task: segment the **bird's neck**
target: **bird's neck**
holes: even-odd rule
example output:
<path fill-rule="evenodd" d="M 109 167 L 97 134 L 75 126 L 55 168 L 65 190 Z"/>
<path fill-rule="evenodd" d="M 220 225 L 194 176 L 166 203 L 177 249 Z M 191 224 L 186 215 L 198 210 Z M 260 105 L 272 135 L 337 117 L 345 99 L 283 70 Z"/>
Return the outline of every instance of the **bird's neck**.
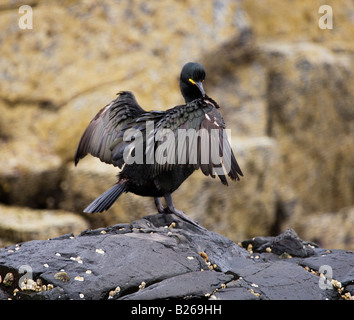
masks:
<path fill-rule="evenodd" d="M 197 87 L 193 85 L 189 85 L 182 81 L 180 81 L 180 86 L 181 92 L 184 98 L 186 103 L 188 103 L 196 99 L 202 98 L 203 97 L 201 92 L 200 91 Z"/>

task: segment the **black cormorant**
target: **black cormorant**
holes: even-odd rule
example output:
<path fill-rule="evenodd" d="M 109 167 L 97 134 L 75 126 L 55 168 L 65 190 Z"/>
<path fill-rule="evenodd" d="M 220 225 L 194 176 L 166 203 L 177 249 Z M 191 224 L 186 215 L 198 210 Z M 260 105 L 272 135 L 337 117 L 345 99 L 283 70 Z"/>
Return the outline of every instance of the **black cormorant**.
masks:
<path fill-rule="evenodd" d="M 111 164 L 122 169 L 118 175 L 118 182 L 87 206 L 83 211 L 93 213 L 108 210 L 118 197 L 124 192 L 130 192 L 143 196 L 154 197 L 156 207 L 159 213 L 173 213 L 185 220 L 191 221 L 182 211 L 175 209 L 171 195 L 195 170 L 200 169 L 205 175 L 213 177 L 218 176 L 223 184 L 227 185 L 226 174 L 233 180 L 239 180 L 243 175 L 225 135 L 225 124 L 218 110 L 218 104 L 206 95 L 202 83 L 205 78 L 205 69 L 201 64 L 189 62 L 183 67 L 180 77 L 180 88 L 186 103 L 164 111 L 146 111 L 140 107 L 132 93 L 128 91 L 119 92 L 118 97 L 99 111 L 83 133 L 75 154 L 75 165 L 89 153 L 104 162 Z M 163 206 L 160 197 L 164 197 L 167 208 Z"/>

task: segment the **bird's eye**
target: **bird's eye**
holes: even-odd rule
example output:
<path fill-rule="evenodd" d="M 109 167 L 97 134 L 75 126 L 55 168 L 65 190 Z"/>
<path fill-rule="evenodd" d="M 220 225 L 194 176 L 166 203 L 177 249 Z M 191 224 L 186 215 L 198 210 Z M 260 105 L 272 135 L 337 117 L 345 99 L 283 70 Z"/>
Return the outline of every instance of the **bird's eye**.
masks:
<path fill-rule="evenodd" d="M 194 80 L 190 78 L 188 79 L 190 83 L 191 82 L 194 86 L 196 84 Z"/>

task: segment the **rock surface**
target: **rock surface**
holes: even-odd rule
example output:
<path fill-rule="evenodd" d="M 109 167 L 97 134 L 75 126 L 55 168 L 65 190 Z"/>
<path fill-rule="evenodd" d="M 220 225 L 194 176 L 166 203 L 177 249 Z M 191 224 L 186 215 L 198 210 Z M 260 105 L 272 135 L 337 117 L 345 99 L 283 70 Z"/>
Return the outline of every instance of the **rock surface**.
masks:
<path fill-rule="evenodd" d="M 35 240 L 0 249 L 0 275 L 3 280 L 0 284 L 0 299 L 122 299 L 126 300 L 147 299 L 187 299 L 192 298 L 213 299 L 349 299 L 352 293 L 347 290 L 354 281 L 354 252 L 339 250 L 324 250 L 301 240 L 292 229 L 276 237 L 256 238 L 244 242 L 248 250 L 241 247 L 229 239 L 216 233 L 181 220 L 173 215 L 156 214 L 127 224 L 120 224 L 105 228 L 85 231 L 75 237 L 69 234 L 48 240 Z M 326 274 L 330 279 L 321 278 L 317 270 Z M 327 269 L 321 271 L 324 265 Z"/>
<path fill-rule="evenodd" d="M 206 92 L 219 103 L 221 112 L 232 135 L 235 152 L 245 176 L 242 181 L 225 188 L 218 182 L 195 173 L 174 195 L 176 207 L 192 213 L 203 225 L 236 241 L 262 234 L 273 235 L 291 226 L 303 238 L 317 242 L 322 246 L 354 250 L 352 219 L 345 208 L 354 208 L 354 149 L 353 138 L 354 34 L 354 3 L 346 0 L 329 0 L 325 3 L 333 8 L 334 28 L 324 30 L 319 27 L 319 0 L 300 1 L 279 0 L 215 1 L 190 0 L 161 3 L 142 0 L 113 2 L 109 0 L 59 1 L 32 0 L 27 3 L 18 0 L 0 4 L 0 160 L 0 203 L 46 210 L 61 209 L 78 214 L 95 198 L 114 183 L 116 170 L 98 162 L 81 163 L 74 170 L 72 159 L 81 134 L 99 109 L 111 101 L 119 90 L 131 90 L 145 109 L 162 110 L 184 102 L 178 88 L 178 74 L 186 61 L 200 61 L 207 69 Z M 144 213 L 154 209 L 152 200 L 125 195 L 112 208 L 109 214 L 85 217 L 92 229 L 143 217 Z M 33 10 L 33 30 L 19 29 L 19 6 L 29 3 Z M 0 233 L 0 241 L 6 240 L 6 235 Z"/>

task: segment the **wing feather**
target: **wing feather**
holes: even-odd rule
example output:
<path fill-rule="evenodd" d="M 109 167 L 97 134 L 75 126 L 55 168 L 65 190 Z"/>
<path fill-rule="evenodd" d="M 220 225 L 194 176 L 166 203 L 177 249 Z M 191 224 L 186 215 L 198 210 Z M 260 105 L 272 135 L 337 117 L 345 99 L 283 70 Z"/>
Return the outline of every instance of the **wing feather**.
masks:
<path fill-rule="evenodd" d="M 118 166 L 118 163 L 112 159 L 112 151 L 111 147 L 115 142 L 126 123 L 146 112 L 138 104 L 133 94 L 128 91 L 123 91 L 118 94 L 118 97 L 109 104 L 102 108 L 90 123 L 84 132 L 79 143 L 74 157 L 75 165 L 89 153 L 104 162 Z"/>
<path fill-rule="evenodd" d="M 195 169 L 201 169 L 204 175 L 214 177 L 218 176 L 222 183 L 227 185 L 227 175 L 233 180 L 240 180 L 239 175 L 243 176 L 226 135 L 224 122 L 217 109 L 218 105 L 210 98 L 197 99 L 185 105 L 175 107 L 165 111 L 157 111 L 145 112 L 137 103 L 132 93 L 128 92 L 121 92 L 118 98 L 102 109 L 90 123 L 81 139 L 75 155 L 75 164 L 88 153 L 99 158 L 103 161 L 121 167 L 125 164 L 124 155 L 135 156 L 139 146 L 134 143 L 143 143 L 144 157 L 144 163 L 153 156 L 153 175 L 155 176 L 163 172 L 172 170 L 178 166 L 191 166 Z M 131 129 L 133 133 L 131 141 L 124 141 L 125 132 L 129 134 Z M 142 135 L 143 139 L 134 139 L 134 133 Z M 149 123 L 153 123 L 153 131 L 150 132 Z"/>
<path fill-rule="evenodd" d="M 164 150 L 169 153 L 165 156 L 159 148 L 165 141 L 157 141 L 155 144 L 156 155 L 154 164 L 155 174 L 159 174 L 163 171 L 170 170 L 180 165 L 192 165 L 196 170 L 200 168 L 204 175 L 214 177 L 217 175 L 223 184 L 227 185 L 226 174 L 233 180 L 240 180 L 239 175 L 243 175 L 234 155 L 231 147 L 226 135 L 224 122 L 220 114 L 217 110 L 218 106 L 210 97 L 193 101 L 184 106 L 179 106 L 166 112 L 166 113 L 157 124 L 157 130 L 166 129 L 172 130 L 175 135 L 175 145 L 173 149 L 169 144 Z M 181 129 L 188 133 L 181 139 Z M 168 162 L 176 158 L 176 163 L 165 163 L 166 158 Z M 191 129 L 194 133 L 189 134 Z M 181 163 L 181 160 L 187 160 Z"/>

